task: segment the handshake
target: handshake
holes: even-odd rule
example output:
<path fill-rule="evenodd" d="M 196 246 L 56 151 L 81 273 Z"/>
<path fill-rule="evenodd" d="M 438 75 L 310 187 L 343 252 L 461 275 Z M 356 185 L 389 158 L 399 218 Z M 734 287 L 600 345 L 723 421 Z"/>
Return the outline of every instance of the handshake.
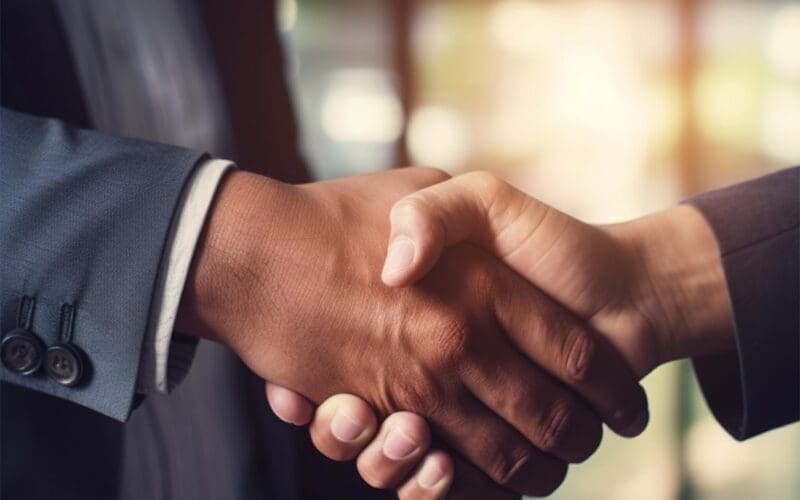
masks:
<path fill-rule="evenodd" d="M 358 458 L 359 473 L 374 487 L 397 488 L 400 498 L 495 498 L 549 494 L 564 480 L 568 464 L 584 461 L 600 444 L 603 423 L 622 436 L 639 435 L 648 423 L 647 400 L 638 380 L 663 362 L 733 350 L 735 344 L 726 282 L 715 239 L 702 214 L 686 204 L 619 225 L 589 226 L 527 196 L 487 173 L 472 173 L 452 178 L 435 169 L 409 168 L 370 175 L 293 187 L 246 172 L 232 172 L 224 179 L 214 203 L 183 293 L 176 329 L 226 344 L 267 384 L 267 399 L 278 416 L 297 425 L 311 422 L 312 439 L 321 452 L 337 461 Z"/>

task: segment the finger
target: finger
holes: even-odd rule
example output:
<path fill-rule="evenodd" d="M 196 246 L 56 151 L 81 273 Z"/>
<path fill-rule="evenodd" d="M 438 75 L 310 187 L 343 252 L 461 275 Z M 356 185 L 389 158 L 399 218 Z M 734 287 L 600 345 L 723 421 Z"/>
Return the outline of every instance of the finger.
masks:
<path fill-rule="evenodd" d="M 506 422 L 490 411 L 470 394 L 465 394 L 457 405 L 449 405 L 436 411 L 429 417 L 434 433 L 452 446 L 456 451 L 500 486 L 522 494 L 535 495 L 545 491 L 551 491 L 563 480 L 567 466 L 564 462 L 537 449 L 524 437 Z"/>
<path fill-rule="evenodd" d="M 536 266 L 530 264 L 553 252 L 563 251 L 564 244 L 571 249 L 580 244 L 573 235 L 581 232 L 575 221 L 517 190 L 490 174 L 474 172 L 428 187 L 402 199 L 393 208 L 390 216 L 392 227 L 383 276 L 384 282 L 391 286 L 401 286 L 415 281 L 427 273 L 439 258 L 444 247 L 468 239 L 499 256 L 512 268 L 528 279 L 546 287 L 548 282 L 537 282 Z M 498 295 L 498 304 L 515 302 L 512 316 L 502 322 L 521 350 L 546 370 L 579 392 L 615 431 L 626 436 L 638 435 L 646 426 L 648 418 L 644 393 L 626 364 L 617 353 L 569 312 L 515 277 L 515 286 L 504 287 Z M 553 235 L 561 235 L 568 226 L 572 237 L 553 240 Z M 562 228 L 539 232 L 543 226 Z M 519 292 L 524 289 L 530 290 L 527 295 Z M 556 242 L 562 246 L 554 250 Z"/>
<path fill-rule="evenodd" d="M 453 459 L 447 454 L 440 450 L 434 450 L 427 454 L 418 468 L 397 490 L 398 498 L 402 500 L 434 500 L 446 498 L 454 478 L 454 472 Z M 473 498 L 497 498 L 494 496 L 476 496 Z M 484 481 L 491 484 L 488 478 Z"/>
<path fill-rule="evenodd" d="M 339 394 L 330 397 L 319 406 L 310 427 L 310 433 L 313 444 L 324 455 L 334 460 L 341 461 L 353 459 L 366 447 L 375 435 L 377 424 L 375 415 L 371 407 L 363 400 L 355 396 L 347 394 Z"/>
<path fill-rule="evenodd" d="M 515 271 L 583 319 L 597 315 L 596 297 L 606 288 L 624 285 L 626 278 L 619 268 L 605 264 L 620 258 L 626 251 L 602 229 L 581 222 L 529 196 L 488 172 L 472 172 L 421 189 L 397 201 L 390 212 L 391 226 L 389 246 L 382 276 L 388 286 L 404 286 L 417 281 L 430 271 L 445 247 L 468 241 L 493 254 Z M 579 264 L 570 267 L 570 261 Z"/>
<path fill-rule="evenodd" d="M 404 286 L 417 281 L 431 269 L 440 256 L 444 247 L 463 241 L 471 241 L 502 255 L 506 253 L 504 247 L 496 248 L 495 241 L 507 242 L 508 238 L 500 238 L 506 228 L 524 214 L 526 223 L 544 215 L 547 207 L 486 172 L 475 172 L 453 178 L 418 191 L 403 198 L 394 205 L 390 213 L 391 229 L 389 244 L 382 274 L 383 282 L 390 286 Z"/>
<path fill-rule="evenodd" d="M 538 290 L 509 272 L 508 283 L 499 287 L 495 295 L 495 308 L 497 317 L 511 340 L 523 354 L 566 385 L 578 392 L 614 431 L 625 436 L 639 435 L 648 423 L 647 399 L 634 374 L 618 353 L 598 334 L 568 311 Z"/>
<path fill-rule="evenodd" d="M 268 403 L 275 415 L 284 422 L 299 426 L 305 425 L 309 423 L 313 417 L 315 405 L 300 394 L 281 386 L 267 382 L 265 384 L 265 390 Z"/>
<path fill-rule="evenodd" d="M 454 471 L 453 460 L 446 452 L 439 450 L 434 450 L 427 453 L 419 465 L 413 473 L 397 490 L 399 500 L 437 500 L 445 498 L 454 478 Z M 474 498 L 496 498 L 494 497 L 479 497 Z"/>
<path fill-rule="evenodd" d="M 461 457 L 451 453 L 454 473 L 454 479 L 445 498 L 449 500 L 481 500 L 485 499 L 500 500 L 516 500 L 520 499 L 520 494 L 504 488 L 493 481 L 482 472 Z M 401 500 L 405 498 L 398 492 Z M 416 498 L 411 495 L 406 498 Z M 543 490 L 543 494 L 550 493 Z"/>
<path fill-rule="evenodd" d="M 465 383 L 476 397 L 516 429 L 540 450 L 571 463 L 578 463 L 589 457 L 598 448 L 602 435 L 602 425 L 598 418 L 579 397 L 523 357 L 505 338 L 499 337 L 477 347 L 481 352 L 480 360 L 466 375 Z"/>
<path fill-rule="evenodd" d="M 368 484 L 376 488 L 390 488 L 398 486 L 419 463 L 425 456 L 429 448 L 430 442 L 430 431 L 427 424 L 423 418 L 413 413 L 407 412 L 397 412 L 389 416 L 382 425 L 377 437 L 370 443 L 358 457 L 357 466 L 359 473 Z M 430 484 L 432 489 L 436 484 Z"/>

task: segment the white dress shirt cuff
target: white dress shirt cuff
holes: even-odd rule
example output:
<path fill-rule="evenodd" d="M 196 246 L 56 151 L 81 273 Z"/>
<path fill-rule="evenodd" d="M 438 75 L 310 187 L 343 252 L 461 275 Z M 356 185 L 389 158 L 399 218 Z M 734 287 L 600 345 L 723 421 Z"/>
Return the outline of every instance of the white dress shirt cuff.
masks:
<path fill-rule="evenodd" d="M 192 361 L 197 343 L 196 338 L 172 333 L 182 293 L 198 240 L 203 228 L 207 214 L 220 181 L 227 170 L 236 166 L 230 161 L 215 159 L 205 161 L 198 166 L 186 186 L 170 230 L 156 284 L 148 326 L 143 345 L 139 372 L 137 379 L 136 392 L 140 394 L 167 394 L 185 377 Z"/>

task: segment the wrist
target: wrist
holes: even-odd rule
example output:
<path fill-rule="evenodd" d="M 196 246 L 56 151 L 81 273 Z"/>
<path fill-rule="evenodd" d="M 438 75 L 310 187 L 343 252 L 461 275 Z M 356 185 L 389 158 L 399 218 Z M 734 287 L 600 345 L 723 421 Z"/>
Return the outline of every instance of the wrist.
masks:
<path fill-rule="evenodd" d="M 260 176 L 241 171 L 232 171 L 223 178 L 208 214 L 204 229 L 198 241 L 190 270 L 184 288 L 175 325 L 177 330 L 225 344 L 238 351 L 244 340 L 242 334 L 245 330 L 240 323 L 246 316 L 246 310 L 249 306 L 247 294 L 251 294 L 260 287 L 268 286 L 269 272 L 254 271 L 253 263 L 258 261 L 259 246 L 268 240 L 270 206 L 280 203 L 280 199 L 287 186 Z"/>
<path fill-rule="evenodd" d="M 703 215 L 691 205 L 680 205 L 625 224 L 641 262 L 642 269 L 635 306 L 650 319 L 658 353 L 658 364 L 677 359 L 726 351 L 734 348 L 733 324 L 726 280 L 718 247 L 713 233 Z"/>

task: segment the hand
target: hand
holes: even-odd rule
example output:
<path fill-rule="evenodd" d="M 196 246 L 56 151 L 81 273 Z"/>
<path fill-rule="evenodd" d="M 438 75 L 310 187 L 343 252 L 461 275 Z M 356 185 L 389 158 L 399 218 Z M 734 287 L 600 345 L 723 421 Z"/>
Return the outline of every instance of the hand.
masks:
<path fill-rule="evenodd" d="M 430 429 L 423 418 L 411 412 L 397 412 L 390 415 L 381 425 L 381 433 L 376 437 L 377 430 L 376 417 L 371 407 L 362 399 L 349 394 L 338 394 L 330 397 L 318 407 L 294 391 L 266 382 L 266 396 L 270 406 L 276 416 L 286 422 L 298 426 L 312 424 L 309 429 L 312 442 L 321 453 L 332 460 L 347 461 L 358 457 L 357 464 L 359 472 L 366 482 L 376 488 L 396 488 L 400 499 L 436 499 L 445 498 L 453 481 L 453 462 L 450 456 L 440 450 L 430 450 Z M 489 482 L 480 480 L 480 475 L 473 474 L 466 479 L 474 478 L 471 485 L 461 478 L 457 490 L 474 493 L 473 498 L 491 498 L 493 494 L 504 494 Z M 348 423 L 356 427 L 356 432 L 347 432 L 334 423 L 334 417 L 338 414 L 347 415 Z M 406 448 L 402 454 L 393 451 L 401 447 Z M 391 432 L 392 438 L 390 444 L 388 437 Z"/>
<path fill-rule="evenodd" d="M 451 180 L 406 197 L 396 204 L 392 212 L 392 241 L 410 239 L 414 248 L 414 257 L 407 266 L 394 266 L 388 258 L 382 278 L 390 285 L 405 285 L 422 276 L 435 262 L 444 246 L 463 240 L 472 241 L 496 253 L 517 270 L 553 295 L 569 302 L 568 306 L 580 311 L 617 345 L 641 377 L 666 360 L 733 349 L 731 314 L 724 277 L 713 236 L 701 215 L 689 206 L 681 206 L 628 223 L 595 228 L 579 222 L 527 196 L 488 174 L 476 173 Z M 311 414 L 314 407 L 288 392 L 280 406 L 273 397 L 269 401 L 278 414 L 300 408 Z M 332 439 L 317 445 L 323 453 L 335 459 L 337 442 Z M 367 480 L 378 467 L 359 460 L 359 470 Z M 408 415 L 398 415 L 398 422 L 407 426 L 415 425 Z M 558 279 L 558 269 L 566 270 L 568 278 Z M 364 401 L 348 400 L 350 405 L 365 405 Z M 364 415 L 370 415 L 367 407 L 359 408 Z M 312 435 L 319 433 L 318 426 L 312 426 Z"/>
<path fill-rule="evenodd" d="M 389 230 L 385 216 L 394 200 L 443 179 L 441 174 L 427 169 L 406 169 L 387 173 L 295 187 L 240 172 L 232 173 L 221 186 L 189 277 L 179 313 L 178 328 L 227 344 L 260 376 L 296 390 L 315 403 L 337 392 L 351 392 L 365 399 L 383 416 L 400 409 L 422 413 L 452 448 L 488 474 L 496 482 L 515 491 L 536 494 L 548 493 L 563 479 L 567 461 L 581 461 L 597 447 L 601 432 L 599 421 L 585 403 L 544 371 L 575 388 L 617 431 L 639 433 L 646 422 L 644 394 L 614 352 L 564 310 L 474 246 L 455 246 L 419 286 L 395 291 L 378 282 L 383 243 Z"/>
<path fill-rule="evenodd" d="M 486 480 L 466 462 L 453 460 L 449 454 L 439 449 L 431 449 L 431 431 L 423 418 L 411 412 L 395 412 L 385 419 L 378 432 L 375 414 L 366 402 L 354 395 L 340 394 L 330 397 L 315 410 L 312 404 L 293 391 L 267 383 L 267 395 L 270 405 L 279 417 L 298 416 L 298 411 L 307 412 L 308 419 L 291 422 L 301 426 L 312 422 L 309 430 L 313 443 L 322 454 L 334 460 L 344 461 L 356 458 L 358 471 L 368 484 L 376 488 L 395 488 L 401 500 L 414 500 L 456 498 L 483 500 L 520 497 Z M 335 415 L 345 413 L 349 420 L 362 430 L 355 438 L 341 438 L 341 431 L 335 421 Z M 402 455 L 397 453 L 398 441 L 407 449 L 413 448 L 412 452 Z M 459 480 L 453 485 L 456 473 Z"/>
<path fill-rule="evenodd" d="M 614 345 L 641 378 L 663 362 L 690 356 L 699 356 L 733 349 L 734 343 L 732 318 L 726 282 L 714 236 L 702 215 L 687 204 L 626 223 L 606 226 L 587 225 L 528 196 L 488 173 L 475 172 L 429 187 L 406 197 L 395 204 L 391 212 L 391 241 L 382 277 L 388 286 L 405 286 L 418 280 L 434 265 L 445 247 L 463 241 L 469 241 L 493 253 L 512 268 L 591 325 Z M 404 266 L 393 254 L 397 244 L 414 247 L 414 259 Z"/>

